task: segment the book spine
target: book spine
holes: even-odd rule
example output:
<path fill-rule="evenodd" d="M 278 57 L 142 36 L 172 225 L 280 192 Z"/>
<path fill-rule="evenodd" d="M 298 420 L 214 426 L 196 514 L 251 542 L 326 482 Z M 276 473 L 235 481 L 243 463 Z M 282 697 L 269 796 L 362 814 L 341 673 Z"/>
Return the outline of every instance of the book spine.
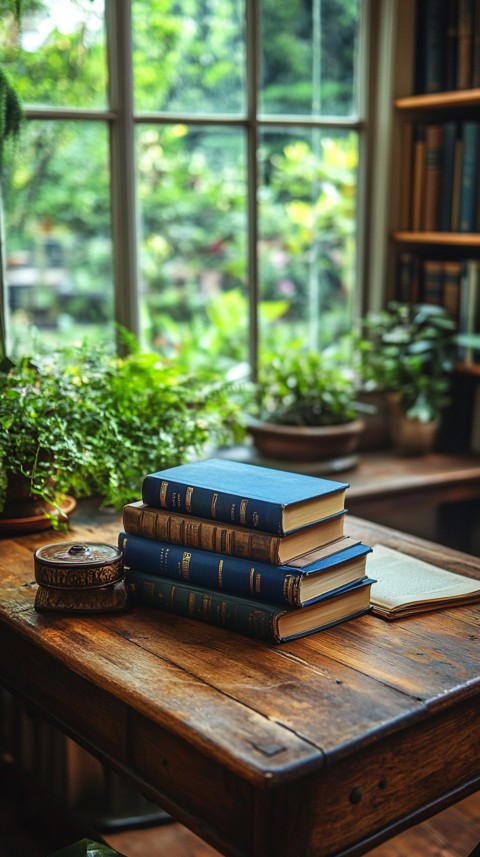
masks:
<path fill-rule="evenodd" d="M 458 0 L 457 54 L 457 71 L 456 88 L 460 90 L 470 88 L 472 84 L 472 63 L 473 41 L 473 7 L 472 0 Z"/>
<path fill-rule="evenodd" d="M 474 121 L 463 122 L 463 148 L 460 195 L 459 226 L 459 231 L 465 233 L 474 232 L 476 224 L 477 192 L 479 168 L 480 122 Z"/>
<path fill-rule="evenodd" d="M 423 219 L 423 229 L 427 231 L 437 231 L 439 227 L 439 210 L 440 188 L 441 172 L 440 168 L 441 162 L 441 154 L 442 130 L 440 125 L 427 125 L 425 131 L 425 193 Z"/>
<path fill-rule="evenodd" d="M 142 499 L 145 504 L 175 512 L 237 525 L 278 535 L 283 534 L 282 505 L 273 502 L 257 500 L 253 501 L 235 494 L 190 486 L 171 480 L 164 480 L 153 475 L 147 475 L 143 481 Z"/>
<path fill-rule="evenodd" d="M 126 505 L 123 514 L 124 530 L 130 534 L 161 541 L 262 562 L 279 564 L 278 550 L 280 537 L 250 530 L 239 532 L 219 523 L 194 520 L 187 516 L 183 517 L 158 509 L 142 509 Z"/>
<path fill-rule="evenodd" d="M 414 129 L 413 166 L 412 215 L 412 227 L 413 231 L 418 231 L 422 229 L 424 200 L 425 174 L 425 130 L 423 124 L 417 124 Z"/>
<path fill-rule="evenodd" d="M 128 586 L 138 604 L 153 607 L 177 615 L 201 621 L 237 632 L 249 637 L 278 643 L 277 611 L 263 605 L 254 606 L 232 596 L 210 591 L 203 592 L 198 588 L 179 583 L 136 570 L 128 570 L 126 576 Z"/>
<path fill-rule="evenodd" d="M 413 136 L 414 130 L 412 122 L 405 122 L 402 128 L 402 144 L 403 162 L 402 181 L 401 202 L 400 221 L 399 226 L 401 230 L 408 230 L 411 228 L 412 214 L 412 200 L 411 196 L 413 167 Z"/>
<path fill-rule="evenodd" d="M 457 0 L 451 0 L 448 4 L 446 26 L 446 51 L 445 74 L 445 90 L 450 91 L 456 89 L 457 62 L 458 26 L 457 4 Z"/>
<path fill-rule="evenodd" d="M 443 267 L 441 262 L 434 260 L 424 260 L 423 265 L 423 302 L 430 304 L 434 304 L 440 306 L 443 304 Z"/>
<path fill-rule="evenodd" d="M 442 125 L 441 162 L 440 191 L 439 208 L 439 230 L 447 232 L 451 230 L 453 189 L 455 157 L 455 145 L 457 134 L 457 123 L 449 122 Z"/>
<path fill-rule="evenodd" d="M 244 597 L 294 606 L 300 606 L 300 585 L 302 573 L 292 568 L 271 565 L 264 563 L 253 564 L 249 561 L 233 557 L 223 556 L 199 549 L 150 540 L 122 532 L 119 536 L 119 546 L 123 553 L 125 566 L 176 580 L 186 581 L 199 586 L 227 592 Z"/>
<path fill-rule="evenodd" d="M 425 5 L 425 27 L 424 31 L 425 41 L 425 54 L 424 58 L 425 68 L 425 83 L 424 92 L 429 93 L 441 92 L 445 89 L 446 81 L 446 36 L 447 32 L 446 23 L 446 0 L 421 0 Z"/>
<path fill-rule="evenodd" d="M 443 301 L 443 305 L 449 317 L 458 324 L 460 303 L 461 262 L 452 261 L 454 262 L 445 262 L 443 267 L 444 275 Z"/>
<path fill-rule="evenodd" d="M 454 162 L 452 186 L 451 221 L 451 231 L 457 232 L 459 227 L 460 191 L 461 193 L 461 179 L 463 152 L 463 124 L 458 124 L 457 133 L 455 141 L 454 154 Z"/>
<path fill-rule="evenodd" d="M 474 0 L 473 19 L 473 46 L 472 69 L 472 87 L 476 88 L 480 87 L 480 0 Z"/>

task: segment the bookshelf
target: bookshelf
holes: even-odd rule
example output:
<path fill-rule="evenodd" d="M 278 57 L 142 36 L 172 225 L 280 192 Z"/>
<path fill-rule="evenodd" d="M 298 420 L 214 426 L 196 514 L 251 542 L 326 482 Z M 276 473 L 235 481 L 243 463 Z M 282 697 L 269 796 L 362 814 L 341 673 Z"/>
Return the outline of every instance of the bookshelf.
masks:
<path fill-rule="evenodd" d="M 391 184 L 392 190 L 391 206 L 388 296 L 402 301 L 442 303 L 455 320 L 460 333 L 477 335 L 480 344 L 480 2 L 476 0 L 408 0 L 398 5 L 398 37 L 394 84 L 391 100 L 393 125 Z M 474 424 L 480 425 L 480 394 L 480 350 L 474 339 L 472 347 L 460 349 L 456 370 L 456 393 L 452 423 L 463 422 L 466 427 L 461 436 L 464 449 L 470 447 Z"/>

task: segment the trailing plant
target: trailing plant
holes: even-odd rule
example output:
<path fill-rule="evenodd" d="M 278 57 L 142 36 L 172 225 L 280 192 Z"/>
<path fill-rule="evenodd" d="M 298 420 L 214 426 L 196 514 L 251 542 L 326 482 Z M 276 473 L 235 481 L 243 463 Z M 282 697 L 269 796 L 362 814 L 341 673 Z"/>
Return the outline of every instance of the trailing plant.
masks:
<path fill-rule="evenodd" d="M 174 364 L 159 359 L 158 355 L 131 350 L 125 357 L 112 356 L 101 346 L 85 345 L 79 348 L 64 348 L 49 354 L 23 358 L 6 372 L 0 372 L 0 457 L 2 480 L 0 487 L 0 511 L 5 503 L 8 477 L 19 473 L 29 481 L 30 493 L 56 506 L 67 491 L 77 497 L 97 495 L 117 508 L 139 496 L 142 479 L 147 472 L 181 463 L 193 454 L 198 454 L 209 444 L 221 444 L 241 438 L 241 406 L 233 383 L 206 373 L 185 374 Z"/>
<path fill-rule="evenodd" d="M 322 426 L 343 424 L 353 421 L 357 416 L 355 401 L 355 385 L 353 376 L 346 363 L 340 363 L 326 351 L 319 353 L 311 351 L 293 350 L 262 361 L 258 377 L 255 413 L 260 419 L 277 424 L 307 426 Z"/>
<path fill-rule="evenodd" d="M 456 326 L 443 307 L 429 304 L 410 304 L 391 302 L 384 311 L 367 315 L 363 320 L 361 332 L 357 342 L 357 352 L 359 359 L 359 374 L 366 389 L 377 389 L 399 394 L 402 410 L 411 418 L 426 422 L 438 419 L 442 411 L 450 402 L 452 374 L 456 352 Z"/>

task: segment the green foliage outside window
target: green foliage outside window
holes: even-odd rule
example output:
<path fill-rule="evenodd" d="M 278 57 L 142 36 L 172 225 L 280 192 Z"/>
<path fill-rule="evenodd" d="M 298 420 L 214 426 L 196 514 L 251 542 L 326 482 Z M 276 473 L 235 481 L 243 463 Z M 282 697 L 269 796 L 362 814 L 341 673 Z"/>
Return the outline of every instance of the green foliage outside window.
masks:
<path fill-rule="evenodd" d="M 248 348 L 248 279 L 246 259 L 246 167 L 244 143 L 240 129 L 176 124 L 138 126 L 136 142 L 140 218 L 141 314 L 146 343 L 166 355 L 203 362 L 246 360 Z M 356 250 L 355 219 L 358 142 L 356 133 L 279 128 L 263 133 L 259 150 L 260 274 L 260 349 L 274 349 L 276 343 L 296 341 L 321 349 L 349 327 Z M 102 123 L 29 121 L 18 158 L 7 166 L 8 251 L 12 254 L 27 254 L 35 260 L 44 255 L 46 242 L 52 237 L 60 243 L 67 262 L 67 281 L 54 296 L 47 282 L 35 292 L 43 302 L 32 321 L 53 339 L 63 327 L 70 338 L 72 318 L 78 331 L 95 330 L 94 337 L 113 337 L 113 299 L 107 134 Z M 244 109 L 243 3 L 237 0 L 189 0 L 180 7 L 171 0 L 133 0 L 135 103 L 139 110 L 205 110 L 235 114 Z M 261 18 L 262 37 L 261 99 L 266 111 L 302 113 L 313 109 L 311 27 L 315 7 L 322 13 L 322 83 L 319 110 L 349 116 L 354 98 L 355 25 L 358 12 L 358 0 L 263 0 Z M 103 30 L 71 24 L 71 31 L 60 25 L 33 51 L 14 49 L 5 17 L 0 28 L 6 62 L 15 73 L 16 86 L 26 103 L 97 107 L 106 106 L 106 60 Z M 94 20 L 98 3 L 77 0 Z M 26 26 L 31 9 L 41 8 L 43 3 L 25 0 Z M 18 319 L 32 320 L 29 306 L 19 309 Z M 228 328 L 222 331 L 221 309 L 228 308 Z M 262 322 L 271 303 L 275 323 Z"/>

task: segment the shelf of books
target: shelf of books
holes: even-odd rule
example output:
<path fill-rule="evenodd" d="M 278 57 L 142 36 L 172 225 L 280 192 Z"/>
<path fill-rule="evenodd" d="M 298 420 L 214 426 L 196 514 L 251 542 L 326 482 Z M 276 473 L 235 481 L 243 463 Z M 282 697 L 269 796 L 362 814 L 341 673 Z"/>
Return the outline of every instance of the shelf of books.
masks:
<path fill-rule="evenodd" d="M 480 254 L 480 3 L 473 0 L 417 0 L 414 30 L 414 56 L 413 93 L 395 99 L 394 104 L 400 128 L 401 152 L 401 192 L 396 229 L 392 233 L 397 268 L 395 296 L 401 301 L 436 303 L 444 306 L 455 322 L 465 344 L 460 348 L 458 370 L 475 373 L 475 364 L 480 361 L 480 289 L 479 276 Z"/>

